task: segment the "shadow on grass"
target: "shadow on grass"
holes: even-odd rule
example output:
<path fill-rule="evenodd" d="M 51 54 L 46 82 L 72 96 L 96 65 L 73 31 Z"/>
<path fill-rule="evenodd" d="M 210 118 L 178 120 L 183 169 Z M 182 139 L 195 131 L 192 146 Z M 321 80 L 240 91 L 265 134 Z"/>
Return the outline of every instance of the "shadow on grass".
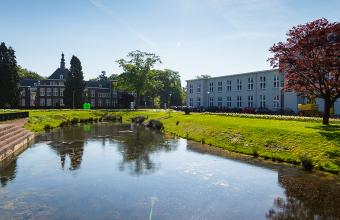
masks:
<path fill-rule="evenodd" d="M 329 125 L 327 126 L 323 125 L 319 125 L 321 126 L 311 127 L 307 127 L 309 128 L 317 130 L 317 133 L 321 134 L 323 136 L 328 140 L 335 141 L 338 146 L 340 147 L 340 125 Z"/>

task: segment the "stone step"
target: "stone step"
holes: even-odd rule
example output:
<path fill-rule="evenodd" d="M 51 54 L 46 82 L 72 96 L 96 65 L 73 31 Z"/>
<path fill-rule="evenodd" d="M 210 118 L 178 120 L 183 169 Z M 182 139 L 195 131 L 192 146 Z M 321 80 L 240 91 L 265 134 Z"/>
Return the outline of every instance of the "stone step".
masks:
<path fill-rule="evenodd" d="M 13 131 L 17 130 L 17 127 L 15 126 L 11 127 L 9 127 L 9 128 L 4 130 L 0 132 L 0 137 L 12 132 Z"/>
<path fill-rule="evenodd" d="M 0 136 L 6 133 L 7 133 L 8 130 L 15 129 L 16 127 L 15 125 L 9 124 L 0 124 Z"/>
<path fill-rule="evenodd" d="M 0 142 L 9 138 L 12 136 L 13 136 L 17 133 L 21 132 L 22 131 L 27 131 L 22 128 L 18 127 L 13 127 L 11 128 L 6 130 L 6 132 L 5 132 L 1 135 L 0 133 Z"/>
<path fill-rule="evenodd" d="M 23 130 L 19 130 L 21 131 L 16 132 L 11 136 L 1 141 L 0 142 L 0 147 L 1 147 L 9 143 L 14 141 L 19 138 L 23 135 L 27 133 L 27 131 Z"/>
<path fill-rule="evenodd" d="M 30 132 L 27 132 L 25 133 L 8 143 L 4 145 L 0 145 L 0 155 L 7 151 L 9 149 L 25 141 L 25 139 L 32 137 L 34 134 Z"/>

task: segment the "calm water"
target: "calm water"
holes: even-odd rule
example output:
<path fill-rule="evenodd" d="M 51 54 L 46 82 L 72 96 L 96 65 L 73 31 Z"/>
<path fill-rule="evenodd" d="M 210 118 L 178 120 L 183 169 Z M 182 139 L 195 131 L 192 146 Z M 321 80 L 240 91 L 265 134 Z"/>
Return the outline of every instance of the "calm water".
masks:
<path fill-rule="evenodd" d="M 340 188 L 339 181 L 332 178 L 313 175 L 289 168 L 270 168 L 225 158 L 219 155 L 218 150 L 210 152 L 209 148 L 196 144 L 188 143 L 183 139 L 168 138 L 158 133 L 140 128 L 108 124 L 96 124 L 65 128 L 41 135 L 34 144 L 23 153 L 5 169 L 0 170 L 0 219 L 335 219 L 340 218 Z"/>

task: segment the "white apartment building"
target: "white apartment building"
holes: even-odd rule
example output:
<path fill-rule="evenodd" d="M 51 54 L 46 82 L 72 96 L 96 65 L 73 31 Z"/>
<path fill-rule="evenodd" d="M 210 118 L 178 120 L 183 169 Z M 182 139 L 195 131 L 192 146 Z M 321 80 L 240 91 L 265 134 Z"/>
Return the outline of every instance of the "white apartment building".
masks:
<path fill-rule="evenodd" d="M 213 107 L 230 108 L 252 108 L 257 109 L 262 108 L 266 108 L 274 111 L 284 109 L 288 109 L 298 112 L 298 104 L 305 104 L 307 100 L 302 97 L 298 97 L 295 93 L 283 91 L 284 75 L 277 69 L 275 69 L 261 71 L 245 73 L 202 79 L 187 80 L 187 106 L 209 108 Z M 334 112 L 336 115 L 340 115 L 340 100 L 338 100 L 334 105 Z M 323 109 L 323 101 L 318 99 L 316 101 L 321 112 Z"/>

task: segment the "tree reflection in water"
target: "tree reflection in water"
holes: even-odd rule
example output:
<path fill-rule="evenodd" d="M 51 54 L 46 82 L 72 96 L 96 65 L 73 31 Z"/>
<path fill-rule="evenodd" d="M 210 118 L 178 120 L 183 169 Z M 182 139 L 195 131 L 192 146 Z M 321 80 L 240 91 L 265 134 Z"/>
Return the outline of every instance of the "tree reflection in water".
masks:
<path fill-rule="evenodd" d="M 53 150 L 60 156 L 60 162 L 63 169 L 65 168 L 65 162 L 69 157 L 70 163 L 69 170 L 76 170 L 80 168 L 82 160 L 84 149 L 84 140 L 91 136 L 91 130 L 88 132 L 84 132 L 84 125 L 80 126 L 67 127 L 63 129 L 58 129 L 54 131 L 45 133 L 39 137 L 39 141 L 50 141 L 48 144 L 51 148 Z"/>
<path fill-rule="evenodd" d="M 123 160 L 120 165 L 120 169 L 124 170 L 126 166 L 131 170 L 131 174 L 137 175 L 148 174 L 153 172 L 158 169 L 158 165 L 152 161 L 151 156 L 154 153 L 161 150 L 168 151 L 173 150 L 178 146 L 165 139 L 163 135 L 159 132 L 155 131 L 151 131 L 139 126 L 131 126 L 131 132 L 121 132 L 119 136 L 115 137 L 119 142 L 118 147 L 119 152 L 122 154 Z"/>
<path fill-rule="evenodd" d="M 177 146 L 173 141 L 166 140 L 160 132 L 146 129 L 144 127 L 136 126 L 104 124 L 86 124 L 88 125 L 67 127 L 44 134 L 40 136 L 38 141 L 50 141 L 49 144 L 54 151 L 60 156 L 61 163 L 61 167 L 64 168 L 66 158 L 69 157 L 71 161 L 70 169 L 73 170 L 78 169 L 81 165 L 84 148 L 84 146 L 88 139 L 102 140 L 102 146 L 104 147 L 108 141 L 117 144 L 117 149 L 122 155 L 122 161 L 118 167 L 123 171 L 127 166 L 130 170 L 131 174 L 138 175 L 146 174 L 154 172 L 158 168 L 156 163 L 152 161 L 151 154 L 158 151 L 163 150 L 167 151 L 171 150 Z"/>
<path fill-rule="evenodd" d="M 285 198 L 275 198 L 273 206 L 266 214 L 266 219 L 279 220 L 286 220 L 333 219 L 340 219 L 340 177 L 329 174 L 320 174 L 304 172 L 304 171 L 292 168 L 277 168 L 278 176 L 278 182 L 285 192 Z M 192 143 L 187 146 L 187 150 L 203 153 L 207 153 L 223 157 L 232 158 L 233 155 L 222 149 L 199 144 Z M 266 167 L 266 165 L 257 163 L 252 163 L 254 165 Z"/>
<path fill-rule="evenodd" d="M 302 171 L 300 172 L 288 170 L 278 170 L 278 183 L 285 189 L 286 199 L 282 198 L 275 198 L 273 207 L 266 215 L 267 219 L 280 220 L 297 219 L 301 220 L 306 219 L 340 219 L 340 179 L 334 180 L 333 177 L 329 179 L 325 178 L 320 178 L 319 176 L 306 173 Z"/>

